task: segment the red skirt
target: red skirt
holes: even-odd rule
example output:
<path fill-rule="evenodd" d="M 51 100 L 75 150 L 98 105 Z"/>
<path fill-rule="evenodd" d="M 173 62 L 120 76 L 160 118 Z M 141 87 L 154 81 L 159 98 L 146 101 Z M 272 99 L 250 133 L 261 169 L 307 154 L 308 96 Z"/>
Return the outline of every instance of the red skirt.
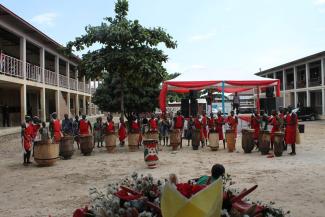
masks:
<path fill-rule="evenodd" d="M 286 144 L 295 144 L 296 142 L 296 127 L 288 126 L 287 128 L 286 126 L 285 135 L 285 140 Z"/>

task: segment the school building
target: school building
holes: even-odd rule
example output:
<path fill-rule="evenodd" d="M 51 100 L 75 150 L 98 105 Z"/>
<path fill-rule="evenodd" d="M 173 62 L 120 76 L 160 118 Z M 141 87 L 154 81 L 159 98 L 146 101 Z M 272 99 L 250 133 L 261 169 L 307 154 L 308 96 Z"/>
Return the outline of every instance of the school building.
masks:
<path fill-rule="evenodd" d="M 43 120 L 49 120 L 51 113 L 57 112 L 61 119 L 66 112 L 72 116 L 79 114 L 95 115 L 100 113 L 95 105 L 91 104 L 91 99 L 92 93 L 96 90 L 93 86 L 94 82 L 85 79 L 84 74 L 76 69 L 81 60 L 76 56 L 67 56 L 62 53 L 62 46 L 54 40 L 8 9 L 0 4 L 0 108 L 9 107 L 10 121 L 11 126 L 17 126 L 23 121 L 26 114 L 39 116 Z M 2 121 L 2 115 L 0 115 L 0 124 Z"/>

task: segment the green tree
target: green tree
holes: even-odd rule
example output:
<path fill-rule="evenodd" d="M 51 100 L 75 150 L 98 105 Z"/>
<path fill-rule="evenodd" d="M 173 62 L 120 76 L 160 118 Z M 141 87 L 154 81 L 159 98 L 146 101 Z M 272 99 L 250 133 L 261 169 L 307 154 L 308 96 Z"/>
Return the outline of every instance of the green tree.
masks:
<path fill-rule="evenodd" d="M 79 70 L 83 71 L 87 78 L 96 78 L 103 79 L 103 83 L 98 88 L 93 98 L 93 102 L 98 105 L 102 111 L 120 112 L 125 115 L 129 119 L 131 112 L 140 112 L 153 111 L 158 105 L 159 88 L 161 83 L 168 75 L 162 64 L 167 61 L 168 58 L 158 46 L 163 45 L 167 48 L 175 49 L 177 45 L 173 38 L 160 27 L 152 28 L 143 27 L 138 20 L 127 20 L 128 8 L 128 0 L 118 0 L 115 5 L 115 17 L 104 18 L 104 22 L 99 26 L 86 26 L 86 34 L 76 38 L 75 40 L 67 44 L 68 51 L 72 53 L 73 49 L 79 51 L 97 44 L 101 44 L 101 48 L 89 52 L 83 55 Z"/>

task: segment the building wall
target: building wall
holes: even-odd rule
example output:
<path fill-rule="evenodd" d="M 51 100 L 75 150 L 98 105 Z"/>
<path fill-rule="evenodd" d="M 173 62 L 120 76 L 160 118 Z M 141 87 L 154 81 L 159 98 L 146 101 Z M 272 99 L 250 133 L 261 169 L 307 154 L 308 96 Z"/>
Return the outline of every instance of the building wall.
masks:
<path fill-rule="evenodd" d="M 10 124 L 11 126 L 18 125 L 21 123 L 20 118 L 20 92 L 18 88 L 5 88 L 0 86 L 0 105 L 1 109 L 0 122 L 0 126 L 2 126 L 2 120 L 3 116 L 2 111 L 2 106 L 7 105 L 9 106 L 10 112 Z"/>

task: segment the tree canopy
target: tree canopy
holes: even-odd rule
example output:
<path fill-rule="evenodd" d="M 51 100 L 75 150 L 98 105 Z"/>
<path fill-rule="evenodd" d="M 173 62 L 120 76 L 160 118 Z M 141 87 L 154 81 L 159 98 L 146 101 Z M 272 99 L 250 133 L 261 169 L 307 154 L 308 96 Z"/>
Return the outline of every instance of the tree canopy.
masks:
<path fill-rule="evenodd" d="M 162 64 L 168 60 L 167 56 L 158 46 L 163 45 L 167 48 L 175 49 L 177 44 L 169 34 L 161 27 L 149 28 L 143 27 L 138 20 L 130 20 L 127 18 L 128 10 L 128 0 L 117 0 L 115 7 L 115 17 L 108 17 L 98 26 L 87 26 L 85 34 L 68 43 L 67 46 L 69 52 L 83 50 L 99 44 L 100 48 L 89 52 L 83 55 L 79 70 L 83 71 L 87 78 L 98 79 L 102 79 L 103 83 L 98 87 L 92 101 L 98 105 L 101 110 L 106 111 L 127 113 L 152 111 L 157 107 L 159 92 L 159 88 L 162 81 L 168 78 L 168 73 Z"/>

